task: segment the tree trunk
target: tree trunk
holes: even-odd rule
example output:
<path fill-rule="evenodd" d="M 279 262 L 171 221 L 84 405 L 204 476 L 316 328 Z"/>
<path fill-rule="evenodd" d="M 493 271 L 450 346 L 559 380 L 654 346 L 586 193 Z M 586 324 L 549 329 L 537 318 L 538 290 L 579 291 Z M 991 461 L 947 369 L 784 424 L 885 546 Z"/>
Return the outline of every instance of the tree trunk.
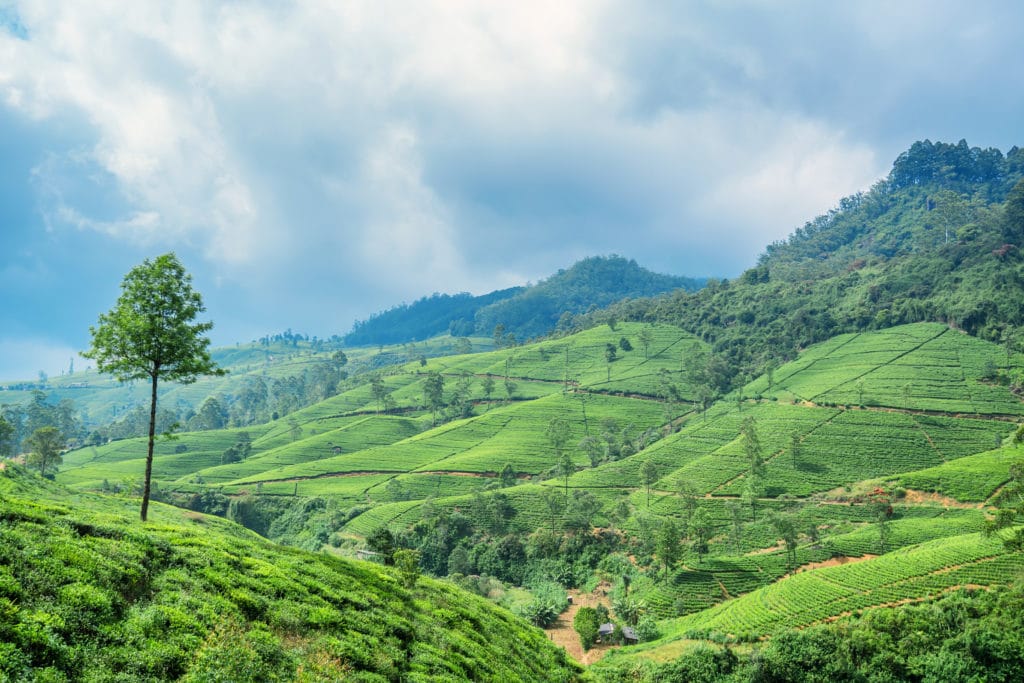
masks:
<path fill-rule="evenodd" d="M 155 427 L 157 404 L 157 395 L 158 375 L 159 365 L 155 365 L 152 377 L 151 402 L 147 454 L 142 502 L 140 515 L 143 522 L 147 520 L 148 509 L 150 496 L 151 479 L 155 434 Z"/>

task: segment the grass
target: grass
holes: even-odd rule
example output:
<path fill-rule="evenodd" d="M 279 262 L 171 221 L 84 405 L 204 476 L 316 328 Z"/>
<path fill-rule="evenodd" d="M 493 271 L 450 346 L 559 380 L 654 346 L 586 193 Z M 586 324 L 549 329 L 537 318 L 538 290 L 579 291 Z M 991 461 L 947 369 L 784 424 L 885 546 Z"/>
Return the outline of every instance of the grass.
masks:
<path fill-rule="evenodd" d="M 983 415 L 1024 415 L 1024 404 L 1005 388 L 985 382 L 986 367 L 1003 367 L 1006 362 L 1005 352 L 997 346 L 935 323 L 917 323 L 877 332 L 842 335 L 809 350 L 798 359 L 773 373 L 772 387 L 765 376 L 745 387 L 744 394 L 774 396 L 782 400 L 796 399 L 828 404 L 892 407 L 910 410 Z"/>

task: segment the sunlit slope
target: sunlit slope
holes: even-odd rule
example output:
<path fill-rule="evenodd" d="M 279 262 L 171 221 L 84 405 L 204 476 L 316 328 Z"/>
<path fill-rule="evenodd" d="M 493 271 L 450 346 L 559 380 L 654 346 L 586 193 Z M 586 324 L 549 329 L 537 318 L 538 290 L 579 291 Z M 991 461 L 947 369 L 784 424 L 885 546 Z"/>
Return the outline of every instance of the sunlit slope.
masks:
<path fill-rule="evenodd" d="M 164 383 L 158 388 L 161 405 L 186 405 L 197 408 L 207 396 L 236 395 L 251 381 L 258 379 L 265 381 L 301 376 L 330 358 L 337 349 L 336 343 L 318 343 L 297 339 L 293 341 L 277 340 L 267 343 L 253 342 L 212 349 L 211 356 L 228 373 L 224 376 L 200 378 L 192 384 Z M 69 397 L 95 424 L 108 423 L 134 406 L 148 406 L 150 388 L 143 382 L 123 384 L 108 376 L 86 368 L 85 361 L 78 359 L 78 368 L 74 373 L 48 377 L 44 388 L 53 401 Z M 399 365 L 420 357 L 426 358 L 452 353 L 459 340 L 446 336 L 410 344 L 352 348 L 344 348 L 348 359 L 347 372 L 357 374 L 373 368 Z M 38 385 L 38 378 L 25 377 L 23 382 L 12 382 L 14 390 L 0 391 L 0 404 L 23 402 L 32 399 L 31 386 Z M 468 339 L 473 349 L 480 350 L 493 348 L 493 339 L 472 337 Z"/>
<path fill-rule="evenodd" d="M 431 360 L 426 368 L 448 373 L 467 372 L 478 374 L 576 384 L 598 391 L 638 393 L 660 396 L 663 391 L 661 378 L 663 371 L 677 374 L 671 380 L 678 382 L 686 359 L 696 349 L 707 349 L 706 345 L 695 337 L 671 325 L 634 323 L 618 323 L 613 329 L 606 324 L 562 338 L 470 356 L 443 357 Z M 687 398 L 694 398 L 693 388 L 683 385 L 681 389 Z M 615 348 L 615 360 L 608 361 L 608 344 Z M 623 350 L 621 343 L 624 338 L 631 350 Z"/>
<path fill-rule="evenodd" d="M 1000 539 L 988 539 L 978 533 L 938 539 L 903 548 L 872 559 L 799 573 L 707 610 L 664 622 L 664 638 L 617 654 L 621 656 L 659 658 L 659 650 L 672 647 L 674 641 L 688 637 L 705 638 L 715 633 L 755 637 L 769 635 L 778 630 L 823 622 L 861 610 L 908 603 L 959 587 L 1001 585 L 1024 568 L 1024 554 L 1007 552 Z"/>
<path fill-rule="evenodd" d="M 447 584 L 421 578 L 415 587 L 406 587 L 396 572 L 377 565 L 348 561 L 273 545 L 240 527 L 218 519 L 154 504 L 148 524 L 138 523 L 138 501 L 71 492 L 8 465 L 0 476 L 0 678 L 16 680 L 228 680 L 388 681 L 489 680 L 560 681 L 581 680 L 580 670 L 540 632 L 507 612 Z"/>
<path fill-rule="evenodd" d="M 1004 387 L 992 383 L 986 376 L 990 370 L 1006 367 L 1009 360 L 1005 349 L 937 323 L 917 323 L 881 331 L 841 335 L 807 350 L 796 360 L 773 372 L 770 380 L 766 374 L 744 389 L 745 396 L 762 395 L 785 400 L 795 399 L 819 404 L 879 407 L 897 407 L 908 410 L 964 414 L 1017 416 L 1024 414 L 1024 404 Z"/>
<path fill-rule="evenodd" d="M 699 492 L 712 495 L 740 495 L 749 463 L 740 427 L 747 418 L 755 422 L 766 466 L 765 487 L 768 498 L 784 494 L 802 496 L 859 481 L 932 467 L 993 448 L 1012 428 L 1003 418 L 1024 414 L 1024 403 L 1006 388 L 984 380 L 986 364 L 1006 365 L 1006 353 L 997 346 L 935 324 L 921 323 L 870 333 L 847 335 L 808 349 L 800 358 L 774 371 L 771 391 L 766 377 L 759 378 L 741 391 L 742 400 L 724 399 L 703 417 L 693 415 L 681 430 L 631 458 L 579 472 L 569 482 L 578 487 L 638 485 L 641 466 L 649 459 L 657 465 L 661 479 L 655 487 L 673 492 L 685 481 Z M 924 400 L 923 395 L 941 395 L 944 390 L 959 398 Z M 823 396 L 852 399 L 824 401 Z"/>
<path fill-rule="evenodd" d="M 554 418 L 565 418 L 570 424 L 569 444 L 574 444 L 583 438 L 590 429 L 599 433 L 601 421 L 609 419 L 655 427 L 661 423 L 663 408 L 658 402 L 624 397 L 559 393 L 529 402 L 518 402 L 493 409 L 483 415 L 445 424 L 390 445 L 370 448 L 270 470 L 225 483 L 229 485 L 250 485 L 258 482 L 330 477 L 345 474 L 386 472 L 413 476 L 451 473 L 492 479 L 509 464 L 518 476 L 544 474 L 557 465 L 544 432 Z M 586 461 L 586 456 L 572 448 L 573 456 L 581 467 Z M 324 481 L 317 490 L 329 494 L 329 485 Z M 487 481 L 479 481 L 476 485 L 481 488 Z"/>
<path fill-rule="evenodd" d="M 670 383 L 679 396 L 693 395 L 680 369 L 687 354 L 704 345 L 672 326 L 623 323 L 613 329 L 607 325 L 558 340 L 488 352 L 445 357 L 390 368 L 379 376 L 391 403 L 387 407 L 373 394 L 369 381 L 268 424 L 238 429 L 178 434 L 174 440 L 157 442 L 154 476 L 159 486 L 225 486 L 227 491 L 251 490 L 258 483 L 262 492 L 357 497 L 369 492 L 372 500 L 391 500 L 394 494 L 378 486 L 399 475 L 404 496 L 421 497 L 467 493 L 481 489 L 507 464 L 521 477 L 543 474 L 554 466 L 544 429 L 557 416 L 570 422 L 570 446 L 589 434 L 599 434 L 605 420 L 621 421 L 621 428 L 656 429 L 690 407 L 679 402 L 666 406 L 660 395 Z M 70 453 L 58 480 L 87 487 L 130 479 L 143 469 L 145 439 L 132 439 Z M 473 407 L 474 417 L 430 428 L 437 416 L 427 410 L 424 383 L 436 372 L 445 380 L 444 401 L 450 404 L 457 393 Z M 253 448 L 245 462 L 222 463 L 223 452 L 247 436 Z M 573 450 L 574 457 L 582 467 L 587 458 Z M 617 350 L 609 361 L 609 345 Z"/>
<path fill-rule="evenodd" d="M 183 484 L 218 484 L 257 472 L 334 455 L 338 452 L 394 442 L 420 430 L 415 421 L 400 417 L 368 415 L 352 415 L 299 423 L 296 419 L 242 429 L 216 430 L 183 434 L 172 440 L 159 440 L 154 449 L 154 480 L 165 487 Z M 146 440 L 141 438 L 121 441 L 98 447 L 85 448 L 68 454 L 57 478 L 62 483 L 90 488 L 105 480 L 112 484 L 139 477 L 144 467 Z M 253 451 L 244 461 L 228 464 L 222 463 L 225 451 L 247 436 Z"/>

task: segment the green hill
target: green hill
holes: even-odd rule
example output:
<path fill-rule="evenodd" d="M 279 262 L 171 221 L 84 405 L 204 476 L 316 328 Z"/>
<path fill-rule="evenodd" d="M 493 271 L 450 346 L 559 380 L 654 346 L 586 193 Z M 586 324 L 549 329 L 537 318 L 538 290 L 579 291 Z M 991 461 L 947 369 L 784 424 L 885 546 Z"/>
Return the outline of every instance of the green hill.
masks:
<path fill-rule="evenodd" d="M 439 582 L 421 577 L 413 588 L 393 569 L 276 546 L 229 522 L 156 504 L 150 524 L 138 524 L 135 502 L 118 498 L 72 493 L 9 465 L 0 470 L 0 678 L 7 680 L 144 681 L 148 680 L 351 681 L 581 680 L 581 671 L 538 630 L 481 599 Z"/>
<path fill-rule="evenodd" d="M 757 264 L 732 281 L 712 281 L 698 292 L 677 291 L 657 299 L 625 302 L 578 318 L 571 324 L 586 328 L 611 316 L 621 320 L 653 320 L 678 325 L 712 345 L 713 351 L 725 360 L 735 387 L 763 373 L 770 365 L 795 358 L 799 350 L 844 333 L 881 329 L 901 324 L 925 321 L 948 323 L 986 340 L 1017 345 L 1024 312 L 1024 149 L 1015 147 L 1005 154 L 997 150 L 926 141 L 916 143 L 895 161 L 891 173 L 867 191 L 842 199 L 837 207 L 800 227 L 786 240 L 769 245 Z"/>
<path fill-rule="evenodd" d="M 536 284 L 496 291 L 482 296 L 434 294 L 410 304 L 403 304 L 356 323 L 352 331 L 344 337 L 345 343 L 352 346 L 401 343 L 426 339 L 448 333 L 457 336 L 491 336 L 499 324 L 508 339 L 524 340 L 546 336 L 555 330 L 562 316 L 583 313 L 595 307 L 600 308 L 624 299 L 651 296 L 679 288 L 689 291 L 699 289 L 704 280 L 651 273 L 631 260 L 617 256 L 586 258 Z"/>

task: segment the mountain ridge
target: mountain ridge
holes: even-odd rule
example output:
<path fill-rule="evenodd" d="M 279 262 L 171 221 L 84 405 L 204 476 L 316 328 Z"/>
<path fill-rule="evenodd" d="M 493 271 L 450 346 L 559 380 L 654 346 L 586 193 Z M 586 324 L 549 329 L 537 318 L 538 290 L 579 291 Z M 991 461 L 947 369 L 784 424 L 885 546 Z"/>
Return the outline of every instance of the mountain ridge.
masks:
<path fill-rule="evenodd" d="M 641 267 L 634 260 L 612 255 L 585 258 L 535 284 L 499 290 L 476 297 L 466 293 L 452 295 L 436 293 L 410 304 L 402 304 L 357 322 L 343 340 L 349 345 L 394 344 L 420 340 L 446 333 L 456 336 L 492 336 L 497 326 L 501 326 L 500 340 L 506 343 L 541 337 L 555 330 L 563 314 L 582 313 L 594 307 L 602 307 L 626 298 L 649 296 L 676 289 L 695 290 L 703 284 L 703 279 L 658 274 Z"/>

